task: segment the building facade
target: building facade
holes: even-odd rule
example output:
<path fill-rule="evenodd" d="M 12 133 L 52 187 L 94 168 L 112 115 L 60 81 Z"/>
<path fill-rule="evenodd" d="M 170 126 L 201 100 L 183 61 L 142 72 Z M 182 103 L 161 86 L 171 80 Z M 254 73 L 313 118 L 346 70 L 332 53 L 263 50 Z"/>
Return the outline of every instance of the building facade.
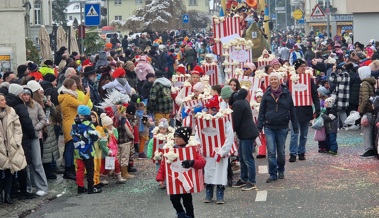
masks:
<path fill-rule="evenodd" d="M 27 1 L 24 2 L 30 2 L 30 8 L 27 12 L 29 19 L 27 23 L 28 28 L 27 34 L 28 38 L 32 39 L 37 45 L 38 43 L 38 39 L 40 27 L 42 25 L 44 25 L 49 33 L 51 33 L 52 29 L 53 20 L 52 17 L 52 4 L 53 0 L 31 0 Z"/>
<path fill-rule="evenodd" d="M 27 10 L 30 6 L 27 0 L 1 0 L 0 9 L 0 22 L 2 29 L 7 31 L 0 34 L 0 65 L 1 71 L 12 70 L 16 70 L 18 65 L 26 63 L 26 49 L 25 40 L 26 36 L 28 19 Z"/>
<path fill-rule="evenodd" d="M 347 10 L 347 0 L 308 0 L 304 0 L 305 6 L 304 11 L 306 23 L 305 27 L 307 32 L 312 31 L 321 32 L 327 29 L 327 5 L 328 1 L 330 5 L 329 9 L 330 13 L 330 28 L 331 36 L 341 35 L 342 32 L 353 32 L 353 14 Z M 316 5 L 319 5 L 320 11 L 316 9 Z"/>
<path fill-rule="evenodd" d="M 352 0 L 347 0 L 347 11 L 353 14 L 353 21 L 354 41 L 357 41 L 365 45 L 367 45 L 370 39 L 374 39 L 379 40 L 379 34 L 375 27 L 375 23 L 379 20 L 379 5 L 377 0 L 362 0 L 358 1 Z"/>
<path fill-rule="evenodd" d="M 110 9 L 108 11 L 108 22 L 109 24 L 116 20 L 121 21 L 123 21 L 132 16 L 134 11 L 152 2 L 152 0 L 106 0 L 105 4 L 104 6 Z M 190 10 L 197 10 L 202 11 L 208 13 L 210 12 L 209 5 L 209 0 L 181 0 L 185 2 L 186 7 L 187 11 Z"/>

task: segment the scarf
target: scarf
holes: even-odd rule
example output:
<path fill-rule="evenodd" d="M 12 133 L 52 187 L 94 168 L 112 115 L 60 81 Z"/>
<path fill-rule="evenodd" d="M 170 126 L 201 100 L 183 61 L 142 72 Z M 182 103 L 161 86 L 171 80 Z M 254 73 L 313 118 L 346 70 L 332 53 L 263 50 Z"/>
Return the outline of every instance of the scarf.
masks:
<path fill-rule="evenodd" d="M 272 93 L 275 99 L 275 100 L 279 98 L 279 97 L 282 93 L 282 87 L 280 84 L 277 90 L 272 90 Z"/>
<path fill-rule="evenodd" d="M 62 94 L 68 94 L 72 95 L 76 98 L 77 98 L 77 94 L 76 91 L 70 90 L 72 89 L 67 89 L 66 87 L 62 86 L 58 89 L 58 94 L 64 93 Z"/>
<path fill-rule="evenodd" d="M 142 119 L 144 114 L 144 110 L 137 110 L 136 113 L 136 115 L 139 120 L 139 132 L 143 132 L 145 129 L 145 125 L 144 127 L 143 121 Z"/>
<path fill-rule="evenodd" d="M 6 132 L 5 131 L 7 127 L 7 112 L 6 108 L 3 108 L 0 113 L 0 131 L 3 136 L 5 146 L 6 144 L 7 146 L 7 141 L 8 141 Z"/>

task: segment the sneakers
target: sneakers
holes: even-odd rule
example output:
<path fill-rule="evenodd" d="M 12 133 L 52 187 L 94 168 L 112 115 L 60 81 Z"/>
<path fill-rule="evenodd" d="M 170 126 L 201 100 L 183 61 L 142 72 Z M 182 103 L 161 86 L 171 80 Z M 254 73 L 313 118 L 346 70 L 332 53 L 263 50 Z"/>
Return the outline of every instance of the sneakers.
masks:
<path fill-rule="evenodd" d="M 360 155 L 360 157 L 365 158 L 373 158 L 377 156 L 377 155 L 374 150 L 367 150 L 366 152 Z"/>
<path fill-rule="evenodd" d="M 329 150 L 328 153 L 335 156 L 337 155 L 337 152 Z"/>
<path fill-rule="evenodd" d="M 245 191 L 256 190 L 257 189 L 256 185 L 249 182 L 240 190 Z"/>
<path fill-rule="evenodd" d="M 87 193 L 90 194 L 95 194 L 100 193 L 103 191 L 100 189 L 98 189 L 94 187 L 93 188 L 89 188 Z"/>
<path fill-rule="evenodd" d="M 306 160 L 304 152 L 303 154 L 299 154 L 298 156 L 300 161 L 301 160 Z"/>
<path fill-rule="evenodd" d="M 271 183 L 277 180 L 277 178 L 269 177 L 266 181 L 266 183 Z M 284 176 L 284 175 L 283 174 L 283 176 Z"/>
<path fill-rule="evenodd" d="M 284 179 L 284 172 L 279 172 L 278 175 L 278 179 Z"/>
<path fill-rule="evenodd" d="M 36 192 L 36 195 L 41 196 L 43 196 L 47 194 L 47 192 L 40 190 Z"/>
<path fill-rule="evenodd" d="M 247 183 L 242 181 L 240 178 L 237 182 L 232 185 L 233 188 L 240 188 L 246 186 Z"/>
<path fill-rule="evenodd" d="M 138 158 L 138 160 L 147 159 L 147 157 L 145 153 L 143 152 L 141 153 L 139 153 Z"/>
<path fill-rule="evenodd" d="M 296 156 L 291 154 L 289 160 L 289 162 L 296 162 Z"/>

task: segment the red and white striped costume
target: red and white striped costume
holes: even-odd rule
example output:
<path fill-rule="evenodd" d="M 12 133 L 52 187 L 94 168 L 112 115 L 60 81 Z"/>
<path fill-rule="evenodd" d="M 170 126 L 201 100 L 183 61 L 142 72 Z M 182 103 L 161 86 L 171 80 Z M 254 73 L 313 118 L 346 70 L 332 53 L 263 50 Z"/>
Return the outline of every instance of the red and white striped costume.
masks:
<path fill-rule="evenodd" d="M 311 91 L 312 75 L 310 74 L 298 74 L 299 78 L 300 77 L 298 81 L 292 81 L 290 76 L 288 81 L 289 87 L 290 92 L 291 92 L 294 104 L 294 106 L 312 106 L 313 102 L 312 99 L 312 89 Z"/>
<path fill-rule="evenodd" d="M 221 38 L 235 34 L 241 35 L 241 27 L 239 19 L 239 17 L 223 17 L 219 18 L 213 18 L 213 26 L 215 43 L 213 49 L 214 53 L 218 55 L 222 55 L 222 43 L 218 40 Z"/>

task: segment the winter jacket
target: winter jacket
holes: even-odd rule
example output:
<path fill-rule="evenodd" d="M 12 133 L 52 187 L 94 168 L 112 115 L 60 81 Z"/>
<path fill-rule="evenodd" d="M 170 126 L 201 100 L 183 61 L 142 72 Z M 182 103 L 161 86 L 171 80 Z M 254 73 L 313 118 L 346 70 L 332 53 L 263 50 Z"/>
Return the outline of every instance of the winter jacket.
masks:
<path fill-rule="evenodd" d="M 336 84 L 336 87 L 333 92 L 331 96 L 335 99 L 335 102 L 338 110 L 346 110 L 349 105 L 349 100 L 350 76 L 347 72 L 343 72 L 339 73 L 332 72 L 330 76 L 329 81 Z"/>
<path fill-rule="evenodd" d="M 135 71 L 132 71 L 126 70 L 126 78 L 130 86 L 136 90 L 137 90 L 137 81 L 138 83 L 137 75 Z"/>
<path fill-rule="evenodd" d="M 141 89 L 141 95 L 144 99 L 148 99 L 149 97 L 150 91 L 153 85 L 153 83 L 152 82 L 148 82 L 147 80 L 145 81 L 144 82 Z"/>
<path fill-rule="evenodd" d="M 120 124 L 118 128 L 117 129 L 119 134 L 118 139 L 118 144 L 128 143 L 129 142 L 133 141 L 134 137 L 133 132 L 133 128 L 128 120 L 129 119 L 123 118 L 120 120 Z"/>
<path fill-rule="evenodd" d="M 138 43 L 138 44 L 142 51 L 144 51 L 147 46 L 148 40 L 145 38 L 141 38 L 143 37 L 139 38 Z"/>
<path fill-rule="evenodd" d="M 248 94 L 247 90 L 243 89 L 240 90 L 240 91 L 236 93 L 233 97 L 234 101 L 231 106 L 233 111 L 232 114 L 234 131 L 235 131 L 237 135 L 239 140 L 248 139 L 255 139 L 259 134 L 258 130 L 254 121 L 253 120 L 252 111 L 249 103 L 246 99 L 246 98 Z"/>
<path fill-rule="evenodd" d="M 60 61 L 61 63 L 62 56 L 65 52 L 66 48 L 60 48 L 55 54 L 54 63 L 55 65 L 59 65 Z"/>
<path fill-rule="evenodd" d="M 94 142 L 98 141 L 99 139 L 99 134 L 95 129 L 95 127 L 90 121 L 86 120 L 87 121 L 79 122 L 75 122 L 72 126 L 71 134 L 72 136 L 75 149 L 74 151 L 74 155 L 76 159 L 89 159 L 95 155 L 94 152 Z"/>
<path fill-rule="evenodd" d="M 45 65 L 41 65 L 43 66 L 39 69 L 39 71 L 42 75 L 43 76 L 47 75 L 48 74 L 56 75 L 55 74 L 54 69 L 51 68 Z"/>
<path fill-rule="evenodd" d="M 171 82 L 167 79 L 163 77 L 161 78 L 156 79 L 150 91 L 149 99 L 148 103 L 147 108 L 148 113 L 162 113 L 167 114 L 172 112 L 173 108 L 173 100 L 171 96 Z"/>
<path fill-rule="evenodd" d="M 191 64 L 192 65 L 195 61 L 196 55 L 195 51 L 191 48 L 187 48 L 184 53 L 183 55 L 187 63 L 187 64 Z"/>
<path fill-rule="evenodd" d="M 56 116 L 56 110 L 54 105 L 51 107 L 46 108 L 50 110 L 50 116 L 48 117 L 50 124 L 46 126 L 47 134 L 47 136 L 43 142 L 42 151 L 42 163 L 50 163 L 54 160 L 56 160 L 60 158 L 60 154 L 56 137 L 54 129 L 54 125 L 51 124 L 52 122 L 52 118 Z"/>
<path fill-rule="evenodd" d="M 152 66 L 148 63 L 147 62 L 147 57 L 145 56 L 141 56 L 139 61 L 138 62 L 136 66 L 135 71 L 139 80 L 142 81 L 146 80 L 146 75 L 149 73 L 154 73 L 155 75 L 155 72 Z"/>
<path fill-rule="evenodd" d="M 83 101 L 85 97 L 85 93 L 82 91 L 78 89 L 76 89 L 77 97 L 77 98 L 79 101 Z M 92 111 L 93 105 L 93 104 L 91 100 L 92 99 L 89 99 L 87 105 Z"/>
<path fill-rule="evenodd" d="M 102 74 L 100 79 L 98 83 L 98 90 L 99 98 L 102 99 L 106 98 L 106 92 L 107 94 L 106 90 L 103 90 L 102 87 L 106 84 L 112 81 L 112 79 L 111 75 L 107 72 Z"/>
<path fill-rule="evenodd" d="M 350 81 L 349 96 L 349 105 L 358 105 L 359 101 L 359 94 L 361 81 L 359 77 L 359 74 L 355 72 L 351 71 L 349 73 L 350 77 Z M 356 110 L 357 110 L 357 108 L 353 109 Z"/>
<path fill-rule="evenodd" d="M 195 169 L 203 169 L 205 166 L 206 162 L 205 160 L 199 152 L 195 152 L 197 153 L 194 153 L 194 164 L 192 167 Z M 165 181 L 166 177 L 166 169 L 165 158 L 163 158 L 159 169 L 156 177 L 156 181 Z M 178 149 L 183 149 L 181 148 L 175 148 Z M 179 182 L 179 180 L 174 180 L 177 181 Z"/>
<path fill-rule="evenodd" d="M 62 116 L 62 122 L 64 137 L 64 142 L 66 143 L 71 140 L 72 140 L 72 138 L 70 134 L 72 125 L 77 114 L 77 108 L 81 105 L 85 105 L 87 104 L 90 97 L 89 93 L 87 93 L 83 101 L 81 101 L 77 100 L 76 96 L 72 94 L 66 93 L 60 93 L 58 97 L 58 100 L 61 108 Z"/>
<path fill-rule="evenodd" d="M 101 101 L 102 103 L 102 98 L 101 98 L 99 93 L 96 90 L 96 85 L 90 80 L 86 77 L 83 77 L 82 80 L 82 84 L 88 84 L 88 86 L 90 89 L 90 98 L 94 106 L 96 106 L 100 104 Z M 78 100 L 80 100 L 79 98 Z"/>
<path fill-rule="evenodd" d="M 26 103 L 28 112 L 33 124 L 35 131 L 35 137 L 33 138 L 37 138 L 40 137 L 41 132 L 44 127 L 45 127 L 46 123 L 46 115 L 41 105 L 37 102 L 32 99 L 31 99 L 29 103 Z M 29 106 L 33 101 L 33 108 Z"/>
<path fill-rule="evenodd" d="M 21 124 L 22 130 L 22 145 L 26 159 L 27 163 L 30 164 L 32 163 L 31 148 L 31 139 L 35 138 L 35 133 L 34 126 L 28 112 L 27 108 L 24 103 L 19 97 L 12 94 L 7 94 L 6 99 L 7 105 L 13 108 L 18 116 Z"/>
<path fill-rule="evenodd" d="M 56 106 L 59 105 L 58 98 L 58 89 L 54 87 L 51 83 L 52 82 L 45 81 L 41 81 L 40 84 L 41 86 L 44 90 L 44 95 L 46 96 L 50 96 L 50 99 L 52 103 Z"/>
<path fill-rule="evenodd" d="M 298 122 L 307 122 L 313 119 L 313 110 L 312 106 L 296 106 L 295 109 Z M 311 84 L 311 96 L 315 109 L 315 113 L 318 114 L 320 113 L 320 101 L 318 95 L 317 88 L 316 84 L 315 84 L 312 79 Z"/>
<path fill-rule="evenodd" d="M 372 103 L 369 98 L 375 96 L 375 87 L 376 81 L 374 77 L 370 77 L 365 79 L 364 79 L 361 84 L 359 95 L 359 113 L 363 114 L 366 113 L 370 113 L 374 112 L 374 110 L 372 106 Z"/>
<path fill-rule="evenodd" d="M 132 93 L 131 87 L 126 79 L 127 78 L 116 78 L 116 79 L 111 82 L 110 82 L 106 84 L 102 87 L 103 90 L 110 89 L 115 89 L 122 93 L 122 94 L 126 94 L 131 95 Z M 123 83 L 125 84 L 122 84 Z"/>
<path fill-rule="evenodd" d="M 293 101 L 291 94 L 287 88 L 282 84 L 282 93 L 276 102 L 272 94 L 272 90 L 270 85 L 264 94 L 261 101 L 259 110 L 258 121 L 258 126 L 259 132 L 265 127 L 272 129 L 287 129 L 290 119 L 293 124 L 297 124 L 297 118 Z M 297 125 L 294 125 L 294 131 L 297 133 L 298 129 Z"/>
<path fill-rule="evenodd" d="M 7 120 L 6 129 L 4 129 L 7 139 L 6 143 L 4 143 L 4 137 L 0 131 L 0 170 L 10 169 L 11 173 L 19 171 L 23 169 L 27 166 L 26 158 L 24 152 L 22 144 L 22 130 L 20 121 L 18 116 L 13 108 L 7 106 L 5 109 L 7 114 L 5 119 Z"/>
<path fill-rule="evenodd" d="M 322 117 L 324 121 L 325 133 L 328 134 L 337 133 L 338 125 L 338 121 L 337 110 L 334 108 L 327 108 L 325 112 L 321 114 Z M 334 119 L 330 119 L 332 118 L 328 116 L 332 114 L 334 117 Z"/>

